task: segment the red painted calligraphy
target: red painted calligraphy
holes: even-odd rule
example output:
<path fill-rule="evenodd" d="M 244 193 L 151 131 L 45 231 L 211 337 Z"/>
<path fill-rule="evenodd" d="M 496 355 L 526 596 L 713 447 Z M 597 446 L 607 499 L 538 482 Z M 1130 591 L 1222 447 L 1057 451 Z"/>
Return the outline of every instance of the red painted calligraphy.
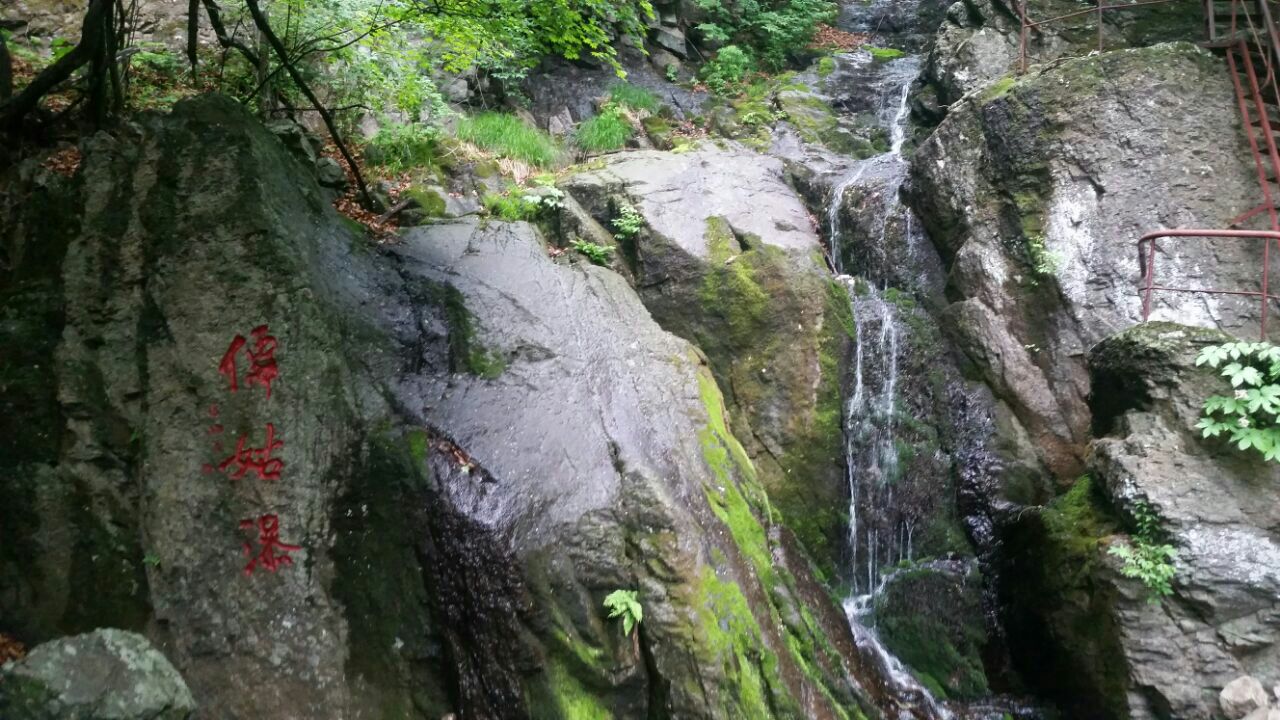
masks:
<path fill-rule="evenodd" d="M 239 480 L 252 471 L 263 481 L 277 481 L 284 466 L 283 459 L 271 456 L 271 452 L 284 447 L 284 441 L 276 437 L 273 422 L 266 425 L 266 444 L 261 447 L 246 447 L 248 435 L 241 435 L 237 442 L 235 452 L 218 465 L 218 470 L 228 474 L 231 480 Z"/>
<path fill-rule="evenodd" d="M 239 388 L 239 370 L 237 364 L 237 358 L 241 350 L 245 350 L 249 357 L 250 366 L 245 376 L 246 385 L 258 385 L 265 388 L 267 399 L 271 396 L 271 383 L 280 375 L 275 355 L 278 343 L 275 337 L 269 334 L 268 325 L 264 324 L 253 329 L 250 334 L 252 345 L 241 335 L 236 335 L 228 347 L 218 366 L 219 373 L 228 378 L 230 390 L 235 393 Z"/>
<path fill-rule="evenodd" d="M 245 519 L 240 522 L 240 529 L 252 531 L 256 526 L 258 533 L 257 541 L 260 549 L 255 556 L 251 542 L 243 542 L 243 552 L 248 561 L 244 568 L 244 575 L 251 575 L 255 569 L 260 567 L 274 573 L 281 565 L 292 565 L 293 561 L 289 553 L 301 550 L 301 546 L 284 543 L 280 538 L 279 519 L 277 514 L 261 515 L 257 520 Z"/>

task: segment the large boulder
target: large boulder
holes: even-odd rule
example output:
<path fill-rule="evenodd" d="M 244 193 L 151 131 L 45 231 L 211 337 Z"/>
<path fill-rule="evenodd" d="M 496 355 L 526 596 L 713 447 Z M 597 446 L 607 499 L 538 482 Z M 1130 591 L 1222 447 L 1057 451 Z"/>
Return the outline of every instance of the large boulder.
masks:
<path fill-rule="evenodd" d="M 1196 427 L 1205 397 L 1230 391 L 1229 383 L 1211 369 L 1194 365 L 1200 349 L 1228 338 L 1214 330 L 1153 321 L 1107 338 L 1089 353 L 1095 432 L 1088 476 L 1042 511 L 1027 513 L 1007 534 L 1006 543 L 1014 546 L 1005 568 L 1010 642 L 1030 681 L 1079 716 L 1106 718 L 1174 717 L 1201 720 L 1218 717 L 1221 689 L 1243 674 L 1271 678 L 1280 670 L 1280 621 L 1275 602 L 1280 595 L 1280 520 L 1276 508 L 1280 493 L 1280 470 L 1217 440 L 1203 439 Z M 1138 580 L 1122 575 L 1123 562 L 1109 551 L 1124 541 L 1116 535 L 1139 528 L 1139 517 L 1153 518 L 1163 539 L 1178 550 L 1171 596 L 1160 597 Z M 1267 703 L 1261 684 L 1251 690 L 1237 684 L 1222 695 L 1241 716 Z"/>
<path fill-rule="evenodd" d="M 918 116 L 930 126 L 946 114 L 947 108 L 965 95 L 1020 69 L 1021 27 L 1017 0 L 960 0 L 949 7 L 932 40 L 914 107 Z M 1110 10 L 1104 14 L 1102 40 L 1104 51 L 1173 41 L 1195 41 L 1203 38 L 1202 10 L 1193 3 L 1167 3 L 1138 8 Z M 1029 28 L 1027 35 L 1027 63 L 1032 66 L 1070 56 L 1084 55 L 1098 49 L 1097 14 L 1075 15 L 1082 7 L 1069 0 L 1045 0 L 1027 6 L 1029 19 L 1042 22 L 1066 15 L 1070 17 Z"/>
<path fill-rule="evenodd" d="M 11 720 L 91 720 L 98 717 L 116 720 L 186 720 L 196 708 L 195 702 L 183 679 L 165 657 L 142 636 L 128 631 L 102 629 L 87 634 L 59 639 L 38 645 L 25 659 L 6 665 L 0 675 L 0 714 Z"/>
<path fill-rule="evenodd" d="M 695 344 L 706 355 L 720 387 L 724 388 L 735 435 L 741 438 L 775 504 L 825 572 L 837 571 L 843 549 L 847 490 L 841 467 L 843 456 L 841 368 L 853 330 L 850 300 L 845 284 L 835 282 L 828 272 L 814 222 L 802 201 L 784 181 L 781 161 L 733 145 L 722 149 L 706 145 L 686 153 L 637 152 L 611 156 L 601 167 L 572 176 L 563 187 L 602 226 L 617 230 L 616 219 L 628 209 L 641 215 L 645 225 L 633 235 L 618 233 L 621 254 L 633 271 L 638 293 L 658 324 Z"/>
<path fill-rule="evenodd" d="M 87 142 L 82 170 L 72 186 L 18 194 L 66 212 L 43 227 L 24 209 L 5 230 L 6 292 L 0 299 L 6 407 L 30 409 L 28 423 L 6 423 L 15 452 L 1 455 L 0 630 L 34 642 L 97 625 L 128 624 L 160 643 L 204 710 L 235 717 L 680 717 L 847 717 L 899 710 L 787 530 L 735 433 L 742 406 L 728 406 L 703 355 L 656 324 L 625 279 L 605 269 L 553 260 L 532 226 L 467 219 L 416 229 L 389 251 L 371 247 L 332 211 L 308 170 L 235 102 L 210 96 L 180 103 L 168 117 L 147 117 L 133 130 Z M 717 258 L 708 285 L 755 301 L 761 282 L 784 297 L 793 275 L 765 276 L 770 267 L 791 269 L 817 248 L 798 211 L 794 228 L 773 228 L 778 247 L 759 252 L 760 267 L 721 261 L 734 235 L 679 235 L 692 257 Z M 816 293 L 816 310 L 786 318 L 809 336 L 800 349 L 809 395 L 762 395 L 784 414 L 796 396 L 813 412 L 825 287 L 814 272 L 799 292 Z M 602 604 L 614 590 L 636 590 L 645 615 L 636 634 L 625 636 Z M 833 390 L 831 426 L 839 438 L 839 393 Z M 759 221 L 721 211 L 749 232 Z"/>
<path fill-rule="evenodd" d="M 1087 349 L 1106 336 L 1139 320 L 1137 238 L 1160 227 L 1221 227 L 1256 204 L 1258 192 L 1234 105 L 1231 81 L 1221 60 L 1189 44 L 1169 44 L 1069 60 L 1019 78 L 1007 78 L 965 98 L 914 156 L 912 202 L 948 267 L 950 305 L 944 318 L 973 375 L 987 381 L 1013 420 L 1038 447 L 1040 457 L 1059 477 L 1073 477 L 1082 468 L 1089 431 Z M 1260 244 L 1223 241 L 1170 241 L 1159 265 L 1160 281 L 1173 286 L 1255 287 Z M 1257 306 L 1229 297 L 1169 293 L 1157 295 L 1153 315 L 1245 333 L 1256 333 Z"/>
<path fill-rule="evenodd" d="M 1226 339 L 1215 331 L 1153 322 L 1111 337 L 1092 351 L 1090 363 L 1094 392 L 1092 406 L 1099 438 L 1093 444 L 1092 470 L 1123 517 L 1133 517 L 1144 507 L 1155 509 L 1162 529 L 1179 550 L 1174 596 L 1158 605 L 1140 601 L 1120 603 L 1118 615 L 1121 643 L 1130 671 L 1134 716 L 1170 707 L 1174 716 L 1195 719 L 1212 717 L 1218 706 L 1218 690 L 1243 673 L 1272 679 L 1280 670 L 1280 617 L 1277 613 L 1280 579 L 1280 467 L 1217 440 L 1205 440 L 1196 428 L 1205 398 L 1232 392 L 1229 382 L 1213 370 L 1193 363 L 1201 348 Z M 1255 694 L 1265 704 L 1265 691 Z"/>

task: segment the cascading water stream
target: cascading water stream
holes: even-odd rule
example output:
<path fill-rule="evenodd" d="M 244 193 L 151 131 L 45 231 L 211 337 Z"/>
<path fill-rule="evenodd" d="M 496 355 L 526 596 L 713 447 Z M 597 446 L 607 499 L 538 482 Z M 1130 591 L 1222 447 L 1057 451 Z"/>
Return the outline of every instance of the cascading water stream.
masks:
<path fill-rule="evenodd" d="M 847 275 L 841 245 L 844 194 L 869 176 L 888 178 L 883 215 L 880 219 L 880 242 L 883 246 L 892 215 L 904 211 L 897 195 L 907 171 L 902 152 L 907 135 L 909 89 L 918 69 L 918 59 L 910 55 L 884 64 L 877 117 L 889 132 L 889 152 L 857 162 L 832 190 L 826 216 L 832 262 L 842 281 L 848 284 L 855 324 L 855 343 L 850 394 L 845 409 L 846 463 L 850 494 L 848 543 L 854 567 L 851 573 L 852 592 L 844 604 L 854 636 L 867 661 L 876 665 L 889 693 L 916 717 L 944 720 L 953 717 L 884 646 L 873 628 L 864 623 L 884 580 L 880 569 L 911 558 L 914 520 L 894 511 L 894 487 L 900 473 L 895 433 L 897 421 L 900 341 L 904 334 L 896 306 L 870 283 L 888 281 L 873 277 L 862 281 Z"/>

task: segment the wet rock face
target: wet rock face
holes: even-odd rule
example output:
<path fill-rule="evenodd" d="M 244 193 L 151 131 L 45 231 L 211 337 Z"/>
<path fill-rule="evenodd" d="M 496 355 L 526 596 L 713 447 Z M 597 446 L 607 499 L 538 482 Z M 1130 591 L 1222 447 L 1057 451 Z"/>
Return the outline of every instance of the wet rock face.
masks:
<path fill-rule="evenodd" d="M 15 430 L 28 453 L 4 457 L 2 531 L 26 540 L 0 548 L 0 629 L 36 642 L 91 623 L 139 628 L 164 649 L 202 707 L 236 717 L 578 717 L 588 715 L 703 717 L 845 717 L 872 709 L 877 681 L 864 675 L 844 617 L 820 589 L 730 427 L 739 410 L 725 405 L 713 374 L 695 349 L 654 322 L 626 280 L 606 269 L 552 262 L 536 230 L 527 225 L 458 220 L 420 228 L 386 252 L 347 231 L 303 166 L 234 102 L 202 97 L 143 123 L 135 135 L 96 137 L 87 148 L 70 224 L 49 223 L 66 252 L 24 254 L 2 304 L 5 359 L 19 359 L 31 393 L 5 394 L 5 401 L 48 411 Z M 645 616 L 636 636 L 624 637 L 601 603 L 616 589 L 638 589 Z M 43 357 L 28 339 L 38 306 L 62 329 Z M 802 246 L 813 235 L 787 228 L 779 241 Z M 787 268 L 798 256 L 779 249 L 763 258 Z"/>
<path fill-rule="evenodd" d="M 121 720 L 186 720 L 196 709 L 195 701 L 182 678 L 166 658 L 142 636 L 135 633 L 103 628 L 88 634 L 59 639 L 38 646 L 24 659 L 6 666 L 0 676 L 0 710 L 10 720 L 44 720 L 106 717 Z"/>
<path fill-rule="evenodd" d="M 601 226 L 616 229 L 614 221 L 625 208 L 634 208 L 646 221 L 637 235 L 618 239 L 642 301 L 662 327 L 694 343 L 706 355 L 729 404 L 734 432 L 742 440 L 774 502 L 825 571 L 833 571 L 843 550 L 841 509 L 848 495 L 842 472 L 841 367 L 852 331 L 846 287 L 829 279 L 812 216 L 784 180 L 780 161 L 735 146 L 725 149 L 704 148 L 681 154 L 642 152 L 610 157 L 602 168 L 571 177 L 564 188 Z"/>
<path fill-rule="evenodd" d="M 1071 60 L 1015 80 L 1005 79 L 959 104 L 913 159 L 911 200 L 948 267 L 951 305 L 946 312 L 953 335 L 975 375 L 985 380 L 1039 449 L 1041 459 L 1061 476 L 1071 477 L 1081 468 L 1089 426 L 1084 352 L 1102 338 L 1139 320 L 1137 237 L 1159 227 L 1221 227 L 1253 205 L 1257 193 L 1235 114 L 1229 76 L 1220 60 L 1191 46 L 1174 44 Z M 1172 286 L 1252 287 L 1259 248 L 1198 241 L 1170 243 L 1159 263 L 1159 278 Z M 1157 296 L 1153 318 L 1173 317 L 1246 335 L 1256 332 L 1257 309 L 1230 299 L 1169 293 Z"/>
<path fill-rule="evenodd" d="M 982 581 L 973 563 L 957 561 L 936 561 L 892 572 L 886 579 L 884 587 L 875 602 L 875 627 L 889 649 L 911 667 L 936 696 L 957 699 L 976 699 L 988 694 L 987 681 L 983 668 L 981 652 L 987 637 L 981 603 Z"/>
<path fill-rule="evenodd" d="M 1020 24 L 1016 0 L 961 0 L 948 7 L 932 41 L 914 107 L 917 116 L 927 127 L 935 124 L 947 113 L 947 107 L 968 93 L 1018 70 L 1020 58 Z M 1106 12 L 1103 25 L 1103 50 L 1112 50 L 1175 41 L 1198 41 L 1204 37 L 1201 9 L 1189 4 L 1173 4 Z M 1063 57 L 1080 56 L 1098 50 L 1097 16 L 1090 14 L 1049 23 L 1028 32 L 1027 55 L 1029 65 L 1047 63 Z M 1061 0 L 1047 0 L 1027 6 L 1030 19 L 1041 22 L 1080 11 L 1082 6 Z"/>
<path fill-rule="evenodd" d="M 1168 711 L 1175 717 L 1212 718 L 1218 707 L 1218 690 L 1245 672 L 1270 681 L 1280 673 L 1280 618 L 1275 607 L 1280 590 L 1280 537 L 1280 468 L 1214 440 L 1204 440 L 1195 429 L 1205 397 L 1230 392 L 1229 383 L 1210 369 L 1193 365 L 1200 348 L 1226 339 L 1219 332 L 1154 322 L 1107 339 L 1091 353 L 1090 365 L 1095 392 L 1094 410 L 1105 422 L 1103 436 L 1095 440 L 1092 469 L 1123 516 L 1131 516 L 1137 502 L 1153 507 L 1179 553 L 1173 596 L 1156 605 L 1144 602 L 1143 587 L 1117 580 L 1119 636 L 1130 679 L 1129 705 L 1135 718 Z"/>

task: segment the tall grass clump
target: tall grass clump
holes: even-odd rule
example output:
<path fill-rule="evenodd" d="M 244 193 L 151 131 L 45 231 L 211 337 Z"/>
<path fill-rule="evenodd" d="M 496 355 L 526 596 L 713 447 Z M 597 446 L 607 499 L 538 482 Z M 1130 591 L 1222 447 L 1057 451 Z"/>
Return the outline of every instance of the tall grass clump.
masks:
<path fill-rule="evenodd" d="M 634 129 L 621 113 L 614 109 L 609 109 L 581 123 L 575 132 L 574 143 L 585 152 L 606 152 L 621 149 L 634 133 Z"/>
<path fill-rule="evenodd" d="M 559 152 L 553 140 L 545 133 L 524 123 L 515 115 L 493 112 L 486 112 L 473 116 L 461 118 L 458 124 L 457 137 L 502 157 L 516 160 L 539 167 L 550 167 L 556 162 Z"/>
<path fill-rule="evenodd" d="M 651 114 L 656 114 L 660 106 L 660 100 L 658 96 L 645 88 L 624 82 L 613 85 L 610 89 L 610 99 L 615 103 L 632 109 L 645 111 Z"/>
<path fill-rule="evenodd" d="M 431 166 L 435 162 L 439 131 L 433 127 L 415 123 L 406 124 L 392 123 L 381 127 L 365 146 L 364 150 L 365 158 L 371 165 L 384 167 L 393 172 L 400 172 L 408 169 Z"/>

